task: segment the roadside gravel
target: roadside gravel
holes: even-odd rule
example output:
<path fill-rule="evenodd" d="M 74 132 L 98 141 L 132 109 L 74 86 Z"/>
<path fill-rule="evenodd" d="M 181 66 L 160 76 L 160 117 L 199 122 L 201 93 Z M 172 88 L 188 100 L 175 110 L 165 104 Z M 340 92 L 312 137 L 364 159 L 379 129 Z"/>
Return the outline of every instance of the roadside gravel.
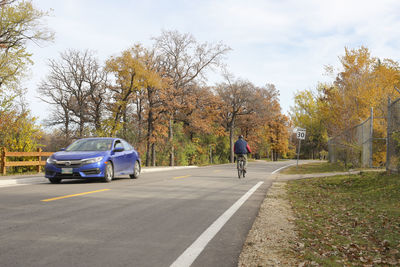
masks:
<path fill-rule="evenodd" d="M 286 190 L 285 188 L 286 182 L 276 181 L 270 188 L 265 199 L 260 208 L 259 213 L 249 233 L 240 256 L 238 266 L 242 267 L 263 266 L 297 266 L 299 263 L 293 255 L 292 251 L 296 249 L 297 245 L 293 221 L 294 217 L 291 207 L 286 197 Z"/>

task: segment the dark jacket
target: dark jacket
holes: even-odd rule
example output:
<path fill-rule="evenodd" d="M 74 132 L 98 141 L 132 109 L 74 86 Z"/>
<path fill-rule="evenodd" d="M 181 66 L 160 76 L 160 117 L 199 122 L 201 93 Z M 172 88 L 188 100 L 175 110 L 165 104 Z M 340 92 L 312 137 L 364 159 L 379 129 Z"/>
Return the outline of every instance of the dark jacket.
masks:
<path fill-rule="evenodd" d="M 247 142 L 243 139 L 239 139 L 235 142 L 234 147 L 234 153 L 237 154 L 246 154 L 251 153 L 251 150 Z"/>

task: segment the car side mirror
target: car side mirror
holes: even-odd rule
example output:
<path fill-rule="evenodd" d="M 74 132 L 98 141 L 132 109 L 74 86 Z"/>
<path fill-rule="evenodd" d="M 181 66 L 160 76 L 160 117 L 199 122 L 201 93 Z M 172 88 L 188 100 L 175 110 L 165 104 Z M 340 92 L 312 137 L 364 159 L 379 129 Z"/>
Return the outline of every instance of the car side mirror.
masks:
<path fill-rule="evenodd" d="M 60 151 L 65 151 L 66 149 L 65 148 L 61 148 Z"/>
<path fill-rule="evenodd" d="M 124 151 L 124 148 L 122 147 L 116 147 L 115 149 L 114 147 L 114 152 L 120 152 Z"/>

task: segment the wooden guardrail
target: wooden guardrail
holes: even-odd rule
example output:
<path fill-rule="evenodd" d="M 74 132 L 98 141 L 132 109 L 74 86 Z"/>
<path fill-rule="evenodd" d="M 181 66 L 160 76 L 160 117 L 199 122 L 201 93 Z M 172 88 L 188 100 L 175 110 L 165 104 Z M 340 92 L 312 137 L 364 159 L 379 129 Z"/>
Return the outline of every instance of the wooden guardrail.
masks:
<path fill-rule="evenodd" d="M 46 157 L 50 156 L 55 152 L 42 152 L 41 148 L 37 148 L 37 152 L 8 152 L 6 148 L 4 147 L 3 146 L 0 160 L 1 172 L 4 175 L 6 175 L 7 169 L 7 167 L 16 166 L 37 166 L 37 172 L 41 172 L 41 166 L 44 166 L 46 163 L 46 161 L 42 161 L 41 157 Z M 7 161 L 7 157 L 37 157 L 37 161 Z"/>

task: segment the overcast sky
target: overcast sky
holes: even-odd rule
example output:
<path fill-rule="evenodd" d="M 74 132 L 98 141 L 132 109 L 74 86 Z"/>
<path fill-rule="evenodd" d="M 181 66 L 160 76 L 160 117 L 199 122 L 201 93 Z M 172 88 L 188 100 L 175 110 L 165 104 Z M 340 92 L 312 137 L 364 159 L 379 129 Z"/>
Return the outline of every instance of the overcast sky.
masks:
<path fill-rule="evenodd" d="M 400 0 L 356 0 L 337 0 L 333 1 L 317 0 L 185 0 L 145 0 L 66 0 L 62 1 L 46 0 L 32 0 L 36 8 L 45 11 L 52 10 L 44 22 L 55 32 L 55 41 L 40 47 L 33 45 L 29 46 L 35 64 L 31 67 L 31 74 L 24 85 L 28 88 L 27 98 L 33 115 L 43 119 L 47 117 L 48 107 L 37 98 L 37 85 L 48 74 L 47 59 L 59 59 L 59 53 L 71 48 L 82 50 L 89 49 L 95 51 L 98 58 L 103 61 L 112 55 L 116 55 L 138 42 L 148 46 L 152 44 L 151 37 L 159 36 L 162 30 L 177 30 L 182 33 L 190 33 L 200 42 L 217 42 L 221 41 L 233 49 L 228 55 L 226 62 L 229 70 L 236 76 L 250 81 L 259 86 L 272 82 L 280 92 L 280 101 L 283 112 L 287 114 L 293 103 L 294 93 L 300 90 L 314 89 L 319 81 L 332 81 L 332 77 L 324 76 L 324 65 L 339 67 L 338 57 L 344 54 L 344 47 L 357 48 L 363 45 L 370 49 L 372 56 L 400 61 Z M 221 78 L 216 74 L 212 74 L 209 83 L 213 84 Z"/>

